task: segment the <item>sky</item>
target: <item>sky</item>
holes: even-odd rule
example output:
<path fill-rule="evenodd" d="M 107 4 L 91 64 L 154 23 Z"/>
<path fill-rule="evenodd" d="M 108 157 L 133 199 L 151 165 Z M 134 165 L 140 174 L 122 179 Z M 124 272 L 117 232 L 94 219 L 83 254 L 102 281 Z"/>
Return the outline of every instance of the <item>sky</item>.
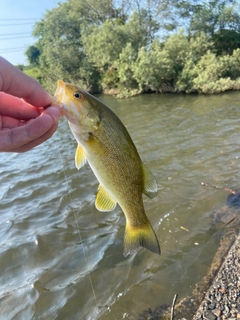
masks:
<path fill-rule="evenodd" d="M 58 5 L 59 2 L 63 2 L 63 0 L 23 0 L 19 1 L 13 0 L 0 0 L 0 55 L 6 59 L 10 62 L 15 65 L 20 64 L 28 64 L 26 57 L 24 53 L 28 46 L 34 44 L 37 40 L 31 36 L 32 31 L 35 23 L 41 19 L 45 14 L 47 10 L 50 10 Z"/>

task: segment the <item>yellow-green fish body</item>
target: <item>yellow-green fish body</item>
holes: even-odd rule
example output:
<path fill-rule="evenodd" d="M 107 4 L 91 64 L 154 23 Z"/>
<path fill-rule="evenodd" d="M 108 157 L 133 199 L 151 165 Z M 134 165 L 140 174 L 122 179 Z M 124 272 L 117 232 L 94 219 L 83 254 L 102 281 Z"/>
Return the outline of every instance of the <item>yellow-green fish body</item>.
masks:
<path fill-rule="evenodd" d="M 59 80 L 55 98 L 63 109 L 64 113 L 68 120 L 72 132 L 78 143 L 78 145 L 75 156 L 75 163 L 79 170 L 88 160 L 88 162 L 100 184 L 95 203 L 97 209 L 101 211 L 112 211 L 118 202 L 126 217 L 126 227 L 124 241 L 124 256 L 131 254 L 140 246 L 144 247 L 155 253 L 160 253 L 159 243 L 150 223 L 145 213 L 142 198 L 142 192 L 151 198 L 157 195 L 158 188 L 155 180 L 152 174 L 142 162 L 131 138 L 126 129 L 118 117 L 106 106 L 100 101 L 78 87 Z"/>

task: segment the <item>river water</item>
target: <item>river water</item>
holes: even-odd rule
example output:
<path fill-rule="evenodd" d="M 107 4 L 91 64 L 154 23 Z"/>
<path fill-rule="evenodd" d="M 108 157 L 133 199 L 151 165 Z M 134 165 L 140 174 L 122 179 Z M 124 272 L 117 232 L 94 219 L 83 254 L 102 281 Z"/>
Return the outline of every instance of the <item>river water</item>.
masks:
<path fill-rule="evenodd" d="M 224 226 L 214 223 L 210 218 L 213 208 L 224 206 L 227 195 L 225 191 L 201 187 L 201 181 L 238 189 L 240 177 L 240 93 L 234 92 L 225 94 L 209 96 L 189 95 L 143 95 L 122 101 L 108 96 L 98 97 L 116 112 L 128 129 L 144 162 L 154 174 L 159 184 L 159 195 L 151 200 L 144 196 L 144 201 L 146 212 L 157 234 L 162 252 L 160 256 L 143 249 L 132 256 L 124 258 L 122 254 L 125 219 L 119 207 L 109 213 L 98 212 L 94 205 L 98 184 L 88 164 L 79 171 L 75 168 L 74 159 L 76 144 L 68 127 L 66 119 L 62 119 L 58 129 L 52 138 L 40 146 L 24 154 L 0 154 L 0 175 L 1 179 L 0 198 L 0 319 L 39 319 L 47 320 L 58 319 L 71 320 L 80 319 L 95 320 L 136 319 L 143 310 L 165 304 L 171 304 L 174 294 L 178 294 L 180 299 L 191 293 L 195 285 L 204 275 L 219 244 L 220 234 Z"/>

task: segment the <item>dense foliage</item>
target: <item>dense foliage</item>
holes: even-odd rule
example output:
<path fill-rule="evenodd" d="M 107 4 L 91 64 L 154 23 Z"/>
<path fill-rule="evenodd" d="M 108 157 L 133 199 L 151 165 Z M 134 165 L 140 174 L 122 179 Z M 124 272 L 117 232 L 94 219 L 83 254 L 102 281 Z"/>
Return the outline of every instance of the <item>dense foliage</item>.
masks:
<path fill-rule="evenodd" d="M 114 92 L 123 97 L 143 92 L 195 92 L 210 93 L 240 89 L 240 1 L 228 0 L 201 1 L 193 0 L 90 0 L 67 0 L 48 12 L 35 26 L 33 33 L 37 40 L 34 46 L 30 46 L 26 53 L 30 65 L 23 69 L 28 74 L 34 76 L 50 91 L 54 91 L 57 79 L 61 78 L 68 82 L 77 84 L 90 91 L 97 92 Z"/>

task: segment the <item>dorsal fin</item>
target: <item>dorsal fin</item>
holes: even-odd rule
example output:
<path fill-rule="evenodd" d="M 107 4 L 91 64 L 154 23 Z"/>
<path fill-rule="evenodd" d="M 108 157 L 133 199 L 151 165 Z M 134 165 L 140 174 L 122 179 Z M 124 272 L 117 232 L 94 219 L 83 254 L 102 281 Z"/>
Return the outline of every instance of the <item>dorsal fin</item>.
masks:
<path fill-rule="evenodd" d="M 86 164 L 87 160 L 87 159 L 81 146 L 79 144 L 76 150 L 75 157 L 75 163 L 76 167 L 78 170 Z"/>
<path fill-rule="evenodd" d="M 100 211 L 107 212 L 111 211 L 115 208 L 117 203 L 108 193 L 100 184 L 98 190 L 98 191 L 95 203 L 96 208 Z"/>
<path fill-rule="evenodd" d="M 153 198 L 157 195 L 158 191 L 158 186 L 156 181 L 151 171 L 142 163 L 142 168 L 144 183 L 143 193 L 149 197 L 149 198 Z"/>

